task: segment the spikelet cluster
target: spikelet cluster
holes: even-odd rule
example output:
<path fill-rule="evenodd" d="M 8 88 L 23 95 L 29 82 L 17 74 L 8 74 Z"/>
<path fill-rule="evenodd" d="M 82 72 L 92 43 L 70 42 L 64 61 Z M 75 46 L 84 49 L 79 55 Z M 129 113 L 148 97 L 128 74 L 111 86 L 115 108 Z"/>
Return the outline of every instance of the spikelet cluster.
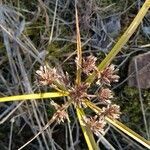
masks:
<path fill-rule="evenodd" d="M 110 88 L 112 83 L 114 82 L 118 82 L 119 76 L 115 74 L 117 70 L 116 70 L 114 65 L 111 64 L 101 71 L 96 67 L 96 64 L 97 58 L 92 55 L 90 55 L 82 60 L 82 66 L 79 67 L 82 71 L 82 75 L 89 76 L 93 72 L 95 72 L 95 82 L 98 88 L 95 92 L 91 92 L 92 86 L 90 84 L 83 82 L 76 84 L 75 85 L 70 82 L 69 79 L 68 73 L 64 74 L 65 73 L 60 73 L 57 68 L 52 68 L 48 66 L 41 66 L 39 70 L 36 71 L 36 72 L 38 79 L 39 84 L 45 86 L 45 85 L 55 89 L 56 90 L 63 90 L 58 88 L 62 87 L 57 85 L 62 85 L 69 93 L 69 101 L 64 104 L 60 105 L 57 105 L 59 104 L 53 102 L 51 103 L 54 107 L 56 111 L 55 112 L 53 116 L 58 123 L 64 122 L 64 120 L 69 120 L 69 117 L 67 111 L 68 107 L 72 104 L 75 108 L 78 107 L 83 108 L 87 107 L 86 103 L 86 99 L 96 105 L 98 103 L 101 110 L 99 113 L 93 116 L 88 116 L 83 118 L 84 125 L 88 126 L 93 132 L 97 135 L 104 133 L 104 129 L 106 124 L 105 119 L 105 117 L 108 117 L 112 119 L 118 119 L 121 113 L 120 112 L 120 107 L 117 105 L 112 103 L 113 96 L 114 96 L 112 91 Z M 77 66 L 78 61 L 75 61 Z"/>

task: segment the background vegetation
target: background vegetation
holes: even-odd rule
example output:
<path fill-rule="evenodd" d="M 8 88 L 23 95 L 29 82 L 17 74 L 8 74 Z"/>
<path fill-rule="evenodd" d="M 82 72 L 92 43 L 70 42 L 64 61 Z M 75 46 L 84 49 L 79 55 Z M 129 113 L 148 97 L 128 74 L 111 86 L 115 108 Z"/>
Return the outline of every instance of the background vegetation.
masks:
<path fill-rule="evenodd" d="M 75 66 L 74 62 L 76 46 L 76 35 L 75 16 L 74 1 L 68 0 L 45 0 L 29 1 L 19 0 L 15 1 L 11 0 L 3 0 L 0 6 L 0 23 L 1 27 L 0 46 L 0 93 L 1 97 L 35 92 L 44 92 L 50 90 L 46 87 L 41 87 L 37 86 L 35 72 L 39 67 L 45 63 L 55 66 L 59 66 L 60 70 L 65 70 L 71 74 L 71 80 L 74 80 L 75 70 Z M 83 55 L 87 55 L 92 54 L 98 57 L 99 62 L 103 60 L 112 47 L 129 25 L 138 12 L 144 1 L 122 0 L 84 0 L 78 2 L 78 9 Z M 149 23 L 149 14 L 148 12 L 142 23 L 126 45 L 113 61 L 114 64 L 118 65 L 120 78 L 119 83 L 113 85 L 113 90 L 116 95 L 115 103 L 121 106 L 122 115 L 120 120 L 129 127 L 147 139 L 149 138 L 149 105 L 150 93 L 149 89 L 143 90 L 140 89 L 140 94 L 138 88 L 129 87 L 127 82 L 128 74 L 127 70 L 130 62 L 133 57 L 142 53 L 148 52 L 149 48 L 149 36 L 150 32 Z M 0 149 L 4 150 L 11 149 L 17 149 L 28 141 L 32 137 L 37 134 L 53 114 L 53 109 L 50 105 L 49 99 L 46 100 L 0 103 Z M 71 116 L 71 123 L 65 123 L 58 125 L 54 125 L 50 127 L 34 141 L 24 148 L 34 150 L 40 149 L 42 150 L 49 149 L 71 149 L 71 141 L 73 141 L 74 149 L 87 149 L 83 136 L 75 115 L 73 108 L 68 111 Z M 100 145 L 101 149 L 115 148 L 116 149 L 139 149 L 144 150 L 144 147 L 121 132 L 109 126 L 106 130 L 105 138 Z M 141 96 L 143 99 L 142 103 L 140 102 Z M 144 110 L 140 108 L 144 105 Z"/>

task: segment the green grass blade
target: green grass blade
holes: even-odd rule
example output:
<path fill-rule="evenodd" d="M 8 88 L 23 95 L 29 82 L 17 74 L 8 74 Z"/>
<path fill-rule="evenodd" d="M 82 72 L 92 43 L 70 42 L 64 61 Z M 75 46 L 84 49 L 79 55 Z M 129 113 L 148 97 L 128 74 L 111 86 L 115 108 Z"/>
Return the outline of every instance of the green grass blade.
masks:
<path fill-rule="evenodd" d="M 4 102 L 15 101 L 19 101 L 26 100 L 37 99 L 52 98 L 59 97 L 68 96 L 68 93 L 66 92 L 48 92 L 46 93 L 29 94 L 19 95 L 14 96 L 2 97 L 0 98 L 0 102 Z"/>
<path fill-rule="evenodd" d="M 99 150 L 98 145 L 97 145 L 93 136 L 93 134 L 89 128 L 87 126 L 83 125 L 83 120 L 82 122 L 84 115 L 85 117 L 84 111 L 80 108 L 76 108 L 78 119 L 83 132 L 86 142 L 88 146 L 88 149 L 91 150 Z"/>
<path fill-rule="evenodd" d="M 98 68 L 100 71 L 104 69 L 107 65 L 111 63 L 111 62 L 114 58 L 119 52 L 123 46 L 124 46 L 135 31 L 139 25 L 146 14 L 150 6 L 150 0 L 146 0 L 142 7 L 139 11 L 137 15 L 132 22 L 128 28 L 125 32 L 120 38 L 119 41 L 118 41 L 110 52 L 105 58 L 99 65 Z M 86 81 L 86 82 L 91 83 L 94 81 L 95 77 L 95 73 L 94 73 L 88 77 Z"/>

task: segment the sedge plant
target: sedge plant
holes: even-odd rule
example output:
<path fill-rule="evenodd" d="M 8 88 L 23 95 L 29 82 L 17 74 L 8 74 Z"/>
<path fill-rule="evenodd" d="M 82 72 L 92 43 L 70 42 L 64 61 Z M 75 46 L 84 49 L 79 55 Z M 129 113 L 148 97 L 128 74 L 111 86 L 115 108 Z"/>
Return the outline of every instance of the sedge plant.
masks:
<path fill-rule="evenodd" d="M 147 12 L 150 6 L 150 0 L 146 0 L 139 12 L 131 24 L 110 52 L 101 63 L 97 67 L 97 59 L 95 56 L 91 55 L 82 58 L 82 54 L 81 43 L 77 8 L 75 7 L 76 24 L 77 42 L 77 49 L 76 51 L 77 55 L 75 60 L 76 66 L 76 78 L 73 84 L 69 78 L 69 74 L 66 72 L 59 72 L 58 68 L 51 67 L 47 64 L 39 68 L 36 72 L 37 79 L 39 84 L 43 86 L 48 86 L 54 90 L 54 92 L 21 95 L 15 96 L 4 97 L 0 98 L 0 102 L 4 102 L 22 100 L 39 99 L 48 98 L 63 97 L 67 97 L 67 100 L 61 105 L 51 100 L 51 105 L 55 108 L 55 112 L 50 120 L 42 130 L 34 137 L 24 145 L 18 149 L 23 149 L 23 148 L 43 132 L 48 126 L 54 122 L 59 123 L 66 121 L 70 121 L 68 116 L 67 109 L 72 105 L 76 111 L 78 119 L 84 135 L 87 145 L 90 150 L 98 150 L 99 148 L 94 138 L 93 133 L 97 136 L 104 135 L 104 131 L 107 123 L 125 133 L 132 138 L 143 145 L 147 148 L 150 148 L 150 142 L 145 139 L 133 131 L 117 120 L 121 114 L 119 106 L 111 102 L 114 96 L 111 87 L 111 83 L 118 82 L 119 78 L 115 65 L 111 64 L 111 62 L 121 49 L 127 42 L 131 36 L 135 31 Z M 86 108 L 90 109 L 96 114 L 92 116 L 89 114 L 85 113 Z M 86 77 L 88 78 L 83 82 L 82 76 Z M 91 90 L 93 86 L 97 87 L 95 91 Z"/>

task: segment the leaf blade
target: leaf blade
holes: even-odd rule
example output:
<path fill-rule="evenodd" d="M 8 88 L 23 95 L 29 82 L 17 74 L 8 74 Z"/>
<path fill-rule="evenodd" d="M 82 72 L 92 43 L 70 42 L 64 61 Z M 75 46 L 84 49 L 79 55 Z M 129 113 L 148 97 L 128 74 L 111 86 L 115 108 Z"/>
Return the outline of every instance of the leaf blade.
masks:
<path fill-rule="evenodd" d="M 59 97 L 68 96 L 68 93 L 66 92 L 48 92 L 46 93 L 42 93 L 30 94 L 20 95 L 12 96 L 2 97 L 0 98 L 0 102 L 6 102 L 13 101 L 24 100 L 37 99 L 52 98 Z"/>
<path fill-rule="evenodd" d="M 75 10 L 76 24 L 77 39 L 77 61 L 76 59 L 77 63 L 76 61 L 77 68 L 76 79 L 76 83 L 79 84 L 80 84 L 81 80 L 81 76 L 82 70 L 81 71 L 82 61 L 82 50 L 81 46 L 82 48 L 81 44 L 81 40 L 79 27 L 79 23 L 78 14 L 77 7 L 75 4 Z"/>

